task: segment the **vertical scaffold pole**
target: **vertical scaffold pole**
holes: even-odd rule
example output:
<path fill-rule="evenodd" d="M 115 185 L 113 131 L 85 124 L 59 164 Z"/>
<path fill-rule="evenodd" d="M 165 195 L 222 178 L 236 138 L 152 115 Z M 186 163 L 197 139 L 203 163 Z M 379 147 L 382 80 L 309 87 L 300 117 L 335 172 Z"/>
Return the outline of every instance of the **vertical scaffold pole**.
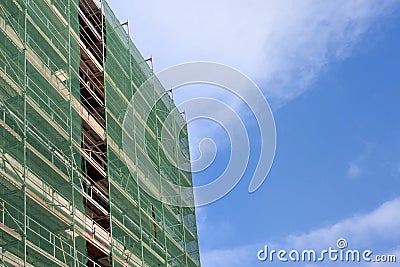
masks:
<path fill-rule="evenodd" d="M 101 37 L 102 55 L 103 77 L 104 103 L 105 125 L 104 130 L 105 134 L 104 135 L 106 147 L 107 155 L 107 175 L 106 173 L 108 184 L 108 188 L 109 210 L 110 232 L 110 241 L 111 243 L 109 259 L 111 266 L 114 266 L 114 260 L 113 253 L 114 249 L 112 219 L 112 200 L 110 174 L 110 169 L 108 165 L 109 160 L 108 158 L 110 154 L 108 150 L 109 150 L 108 141 L 107 143 L 108 137 L 108 129 L 107 131 L 108 125 L 107 105 L 106 80 L 106 59 L 105 55 L 106 51 L 105 44 L 106 39 L 105 36 L 105 22 L 104 18 L 105 14 L 104 4 L 104 0 L 100 0 L 101 24 Z"/>
<path fill-rule="evenodd" d="M 73 256 L 74 257 L 73 262 L 73 267 L 78 266 L 77 261 L 78 261 L 76 245 L 75 220 L 75 208 L 76 210 L 75 201 L 74 176 L 74 162 L 73 139 L 73 120 L 74 122 L 73 113 L 72 101 L 73 97 L 72 84 L 73 77 L 72 79 L 71 52 L 71 31 L 74 29 L 71 26 L 71 0 L 68 0 L 67 6 L 68 12 L 67 10 L 68 23 L 67 27 L 68 33 L 68 73 L 69 79 L 68 83 L 69 97 L 69 138 L 70 160 L 68 164 L 67 168 L 69 168 L 70 178 L 69 176 L 70 181 L 72 202 L 71 218 L 71 223 L 70 230 L 72 234 Z"/>
<path fill-rule="evenodd" d="M 27 208 L 26 204 L 27 200 L 26 195 L 26 187 L 27 165 L 27 125 L 27 88 L 28 84 L 27 67 L 27 18 L 28 12 L 29 0 L 25 0 L 24 17 L 24 80 L 23 103 L 23 161 L 23 189 L 22 187 L 23 193 L 23 217 L 24 215 L 23 222 L 23 266 L 26 267 L 27 265 L 27 248 L 26 244 L 27 240 Z"/>

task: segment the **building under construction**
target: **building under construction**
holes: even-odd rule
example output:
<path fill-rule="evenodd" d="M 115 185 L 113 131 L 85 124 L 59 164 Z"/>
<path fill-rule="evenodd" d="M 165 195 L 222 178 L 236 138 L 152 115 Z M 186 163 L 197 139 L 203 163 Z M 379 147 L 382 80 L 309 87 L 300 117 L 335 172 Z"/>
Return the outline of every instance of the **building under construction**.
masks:
<path fill-rule="evenodd" d="M 195 213 L 195 209 L 181 204 L 178 197 L 176 205 L 165 204 L 151 197 L 138 184 L 136 176 L 147 174 L 143 166 L 136 166 L 137 172 L 129 171 L 123 152 L 122 138 L 124 114 L 133 95 L 152 74 L 152 69 L 133 44 L 125 25 L 120 23 L 106 2 L 94 0 L 0 0 L 0 266 L 9 266 L 200 266 Z M 192 186 L 191 173 L 177 168 L 169 159 L 179 152 L 185 154 L 189 163 L 189 153 L 186 122 L 176 110 L 171 98 L 165 94 L 152 109 L 150 116 L 142 121 L 145 125 L 147 150 L 137 146 L 137 157 L 147 152 L 160 179 L 166 179 L 186 187 Z M 167 152 L 162 149 L 160 130 L 164 126 L 172 139 L 179 137 L 174 148 Z M 147 93 L 157 96 L 165 91 L 160 85 Z M 164 124 L 168 114 L 174 115 L 172 123 Z M 133 157 L 132 164 L 138 161 Z"/>

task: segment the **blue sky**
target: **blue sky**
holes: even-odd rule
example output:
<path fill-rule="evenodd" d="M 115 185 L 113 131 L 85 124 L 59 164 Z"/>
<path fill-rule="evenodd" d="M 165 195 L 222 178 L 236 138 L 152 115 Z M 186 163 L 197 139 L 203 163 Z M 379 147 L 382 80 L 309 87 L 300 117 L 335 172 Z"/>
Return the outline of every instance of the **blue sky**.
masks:
<path fill-rule="evenodd" d="M 277 128 L 277 147 L 275 160 L 268 178 L 259 190 L 252 194 L 248 194 L 248 186 L 259 156 L 259 132 L 248 110 L 223 92 L 209 86 L 190 87 L 177 93 L 177 102 L 196 96 L 208 96 L 222 99 L 242 113 L 251 142 L 252 151 L 248 169 L 238 186 L 224 198 L 197 211 L 202 264 L 206 267 L 267 266 L 273 264 L 257 261 L 257 251 L 267 245 L 276 249 L 308 248 L 316 249 L 334 246 L 337 239 L 345 237 L 352 249 L 370 249 L 379 254 L 396 254 L 399 262 L 382 264 L 345 264 L 352 266 L 398 266 L 400 259 L 400 60 L 400 1 L 394 1 L 246 1 L 199 1 L 129 1 L 108 1 L 121 21 L 129 19 L 132 38 L 145 57 L 153 55 L 156 72 L 175 64 L 196 60 L 209 60 L 233 66 L 253 79 L 263 91 L 272 107 Z M 207 121 L 197 121 L 190 124 L 190 132 L 192 156 L 198 156 L 197 143 L 206 136 L 214 139 L 218 149 L 217 156 L 211 168 L 195 175 L 196 183 L 201 184 L 219 175 L 228 162 L 230 150 L 223 129 Z M 289 266 L 305 266 L 301 263 L 293 263 Z M 329 264 L 325 266 L 341 266 L 341 263 Z"/>

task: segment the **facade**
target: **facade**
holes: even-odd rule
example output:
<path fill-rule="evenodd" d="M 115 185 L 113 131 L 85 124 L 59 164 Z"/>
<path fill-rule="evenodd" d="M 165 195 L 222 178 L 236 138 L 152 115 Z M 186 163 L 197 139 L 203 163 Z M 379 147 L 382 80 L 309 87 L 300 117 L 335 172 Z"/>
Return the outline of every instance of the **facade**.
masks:
<path fill-rule="evenodd" d="M 130 100 L 142 83 L 152 75 L 152 70 L 133 44 L 123 24 L 118 21 L 106 1 L 88 0 L 1 0 L 0 5 L 0 266 L 200 266 L 195 215 L 195 209 L 180 204 L 177 192 L 177 205 L 168 205 L 154 199 L 137 184 L 138 176 L 147 174 L 145 167 L 138 165 L 130 172 L 123 154 L 123 119 Z M 190 163 L 186 123 L 179 113 L 168 95 L 164 95 L 151 110 L 149 117 L 139 121 L 146 125 L 146 149 L 137 146 L 135 157 L 148 154 L 160 179 L 166 179 L 176 184 L 188 187 L 192 186 L 191 173 L 180 170 L 169 159 L 179 151 L 185 155 L 186 164 Z M 160 133 L 163 126 L 178 145 L 166 152 L 162 145 Z M 162 94 L 166 90 L 157 83 L 149 93 L 155 96 Z M 163 125 L 168 113 L 174 116 L 172 122 Z M 130 165 L 138 162 L 136 158 L 131 158 Z M 134 141 L 137 134 L 129 133 Z"/>

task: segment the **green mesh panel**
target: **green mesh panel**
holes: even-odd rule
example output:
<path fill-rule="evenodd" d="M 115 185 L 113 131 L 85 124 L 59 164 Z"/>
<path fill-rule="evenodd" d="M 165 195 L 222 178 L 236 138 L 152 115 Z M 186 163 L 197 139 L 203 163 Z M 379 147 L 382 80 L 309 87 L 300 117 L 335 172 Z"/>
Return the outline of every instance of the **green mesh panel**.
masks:
<path fill-rule="evenodd" d="M 101 266 L 92 261 L 88 252 L 89 240 L 95 237 L 94 223 L 88 213 L 85 195 L 88 191 L 83 182 L 88 174 L 87 165 L 83 159 L 83 112 L 80 78 L 81 55 L 80 51 L 79 0 L 1 0 L 0 6 L 0 266 L 23 266 L 27 263 L 36 266 Z M 136 166 L 136 172 L 130 172 L 125 161 L 122 149 L 122 125 L 126 109 L 134 93 L 153 73 L 106 2 L 102 2 L 106 43 L 104 72 L 105 102 L 105 127 L 107 146 L 107 159 L 103 167 L 108 176 L 100 184 L 108 191 L 112 242 L 108 235 L 104 236 L 103 245 L 110 253 L 103 261 L 103 265 L 132 266 L 199 266 L 198 243 L 194 208 L 179 208 L 180 199 L 177 195 L 177 206 L 169 206 L 154 199 L 137 185 L 137 175 L 151 175 L 144 166 Z M 186 123 L 176 110 L 172 121 L 165 122 L 166 118 L 174 107 L 173 101 L 166 95 L 153 108 L 151 114 L 144 122 L 148 127 L 145 137 L 130 132 L 134 141 L 144 137 L 148 148 L 135 147 L 135 157 L 131 159 L 129 164 L 136 164 L 139 158 L 149 155 L 159 179 L 167 179 L 177 184 L 188 186 L 192 184 L 190 172 L 184 172 L 176 168 L 176 156 L 179 150 L 189 157 Z M 154 89 L 146 92 L 145 100 L 136 108 L 146 108 L 152 100 L 165 91 L 156 79 Z M 161 128 L 166 127 L 168 135 L 165 140 L 161 140 Z M 170 151 L 162 151 L 161 142 L 169 142 Z M 99 55 L 94 55 L 101 62 Z"/>

